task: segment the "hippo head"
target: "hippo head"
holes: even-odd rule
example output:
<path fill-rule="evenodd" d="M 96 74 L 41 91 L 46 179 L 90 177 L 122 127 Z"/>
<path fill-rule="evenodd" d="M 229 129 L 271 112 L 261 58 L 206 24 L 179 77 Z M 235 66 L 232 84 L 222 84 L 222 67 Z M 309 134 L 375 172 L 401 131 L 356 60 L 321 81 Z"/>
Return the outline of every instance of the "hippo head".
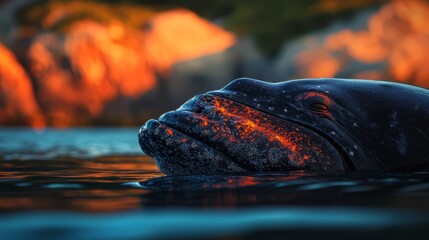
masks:
<path fill-rule="evenodd" d="M 397 89 L 401 92 L 403 87 L 396 84 L 360 80 L 324 79 L 307 79 L 288 81 L 280 83 L 269 83 L 253 79 L 241 78 L 233 81 L 223 89 L 196 96 L 174 111 L 165 113 L 156 120 L 150 120 L 139 130 L 139 143 L 143 151 L 150 156 L 154 157 L 160 170 L 169 175 L 215 174 L 233 172 L 280 171 L 303 170 L 323 172 L 356 169 L 386 169 L 385 165 L 374 152 L 376 148 L 383 147 L 377 141 L 380 131 L 384 126 L 378 126 L 380 114 L 389 115 L 389 120 L 393 113 L 386 107 L 376 107 L 386 100 L 385 90 L 390 88 Z M 368 105 L 375 105 L 368 111 Z M 396 114 L 396 124 L 400 120 Z M 394 99 L 399 97 L 389 96 Z"/>

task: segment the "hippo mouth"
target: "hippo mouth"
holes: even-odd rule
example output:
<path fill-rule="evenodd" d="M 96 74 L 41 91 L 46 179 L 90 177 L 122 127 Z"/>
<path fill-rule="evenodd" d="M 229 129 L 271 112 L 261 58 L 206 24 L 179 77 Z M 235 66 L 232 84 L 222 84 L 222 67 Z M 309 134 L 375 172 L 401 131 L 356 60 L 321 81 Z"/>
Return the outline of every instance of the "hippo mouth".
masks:
<path fill-rule="evenodd" d="M 150 120 L 139 130 L 139 142 L 143 151 L 155 159 L 160 170 L 169 175 L 217 174 L 230 172 L 307 170 L 314 171 L 328 171 L 343 170 L 342 155 L 329 140 L 321 136 L 310 129 L 292 122 L 260 111 L 251 107 L 226 98 L 210 94 L 204 94 L 192 98 L 178 109 L 164 114 L 157 120 Z"/>

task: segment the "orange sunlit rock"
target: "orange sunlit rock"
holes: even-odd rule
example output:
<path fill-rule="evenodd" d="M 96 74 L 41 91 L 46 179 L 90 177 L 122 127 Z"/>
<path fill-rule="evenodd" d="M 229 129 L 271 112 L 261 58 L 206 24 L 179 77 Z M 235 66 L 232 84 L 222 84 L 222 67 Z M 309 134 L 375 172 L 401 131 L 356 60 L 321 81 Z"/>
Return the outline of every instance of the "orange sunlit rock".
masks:
<path fill-rule="evenodd" d="M 55 126 L 65 126 L 82 123 L 87 118 L 96 117 L 103 109 L 106 103 L 113 100 L 119 96 L 136 97 L 151 89 L 155 84 L 155 78 L 153 70 L 148 67 L 147 60 L 142 53 L 141 43 L 141 36 L 139 32 L 130 30 L 127 34 L 120 35 L 118 28 L 123 27 L 118 23 L 114 26 L 106 26 L 90 21 L 80 21 L 71 25 L 69 32 L 64 42 L 59 36 L 52 34 L 45 34 L 40 36 L 34 41 L 29 50 L 28 55 L 31 65 L 31 72 L 36 78 L 36 82 L 40 87 L 38 94 L 42 104 L 46 110 L 46 114 L 51 124 Z M 64 66 L 62 62 L 67 61 L 69 65 Z"/>
<path fill-rule="evenodd" d="M 112 23 L 108 26 L 89 21 L 84 21 L 73 24 L 70 28 L 69 38 L 65 41 L 65 50 L 71 61 L 72 66 L 75 71 L 79 73 L 86 87 L 93 88 L 102 99 L 104 94 L 106 99 L 111 99 L 120 94 L 130 97 L 136 97 L 144 93 L 154 87 L 155 81 L 154 71 L 148 64 L 149 59 L 144 54 L 144 47 L 140 44 L 143 40 L 140 32 L 131 29 L 127 29 L 119 22 Z"/>
<path fill-rule="evenodd" d="M 338 72 L 341 66 L 339 61 L 335 58 L 325 51 L 316 51 L 310 52 L 302 52 L 297 56 L 296 60 L 298 64 L 306 65 L 305 72 L 301 73 L 308 77 L 314 77 L 333 76 L 337 72 Z"/>
<path fill-rule="evenodd" d="M 189 11 L 183 9 L 165 12 L 154 16 L 152 20 L 147 23 L 146 32 L 144 42 L 146 53 L 152 64 L 162 71 L 167 71 L 174 63 L 215 53 L 220 52 L 233 45 L 235 41 L 234 35 L 230 33 Z"/>
<path fill-rule="evenodd" d="M 87 19 L 77 20 L 68 25 L 64 32 L 49 32 L 39 33 L 30 44 L 26 57 L 28 61 L 29 71 L 36 87 L 35 94 L 49 125 L 64 127 L 72 125 L 85 125 L 102 114 L 107 104 L 115 101 L 120 98 L 137 99 L 142 96 L 157 85 L 157 75 L 167 77 L 172 65 L 178 62 L 220 52 L 233 45 L 236 40 L 232 34 L 186 10 L 173 10 L 156 14 L 147 22 L 146 27 L 139 29 L 129 26 L 118 20 L 113 19 L 107 23 L 102 23 Z M 66 9 L 60 5 L 44 21 L 45 27 L 53 25 L 65 17 L 70 11 L 79 6 L 74 3 Z M 10 60 L 5 60 L 5 67 L 9 64 Z M 33 90 L 27 91 L 32 94 Z"/>
<path fill-rule="evenodd" d="M 346 49 L 348 54 L 353 58 L 365 63 L 375 63 L 381 61 L 386 58 L 387 52 L 386 46 L 377 37 L 367 32 L 358 32 L 354 33 L 348 30 L 344 30 L 339 32 L 328 38 L 326 44 L 329 49 L 337 50 L 341 50 L 342 47 Z M 362 49 L 367 49 L 363 52 Z"/>
<path fill-rule="evenodd" d="M 342 76 L 359 78 L 363 77 L 373 79 L 389 79 L 405 83 L 413 84 L 429 88 L 429 69 L 426 64 L 429 53 L 429 19 L 429 3 L 422 1 L 412 0 L 410 1 L 393 1 L 381 7 L 380 11 L 374 14 L 369 18 L 367 28 L 363 30 L 344 29 L 333 33 L 320 42 L 310 45 L 295 56 L 295 63 L 299 70 L 300 77 L 329 77 Z"/>
<path fill-rule="evenodd" d="M 45 122 L 33 93 L 33 88 L 30 80 L 25 71 L 18 62 L 13 53 L 0 43 L 0 124 L 10 124 L 15 125 L 26 124 L 37 128 L 41 128 L 45 126 Z"/>

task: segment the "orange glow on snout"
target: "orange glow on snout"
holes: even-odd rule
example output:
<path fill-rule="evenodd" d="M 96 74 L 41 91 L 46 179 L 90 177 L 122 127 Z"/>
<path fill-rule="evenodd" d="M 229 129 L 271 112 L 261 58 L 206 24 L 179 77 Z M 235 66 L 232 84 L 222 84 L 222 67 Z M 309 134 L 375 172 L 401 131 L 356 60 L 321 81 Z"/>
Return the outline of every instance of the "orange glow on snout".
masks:
<path fill-rule="evenodd" d="M 174 134 L 172 130 L 170 129 L 166 129 L 166 131 L 169 136 L 173 136 Z"/>
<path fill-rule="evenodd" d="M 247 120 L 241 123 L 242 126 L 245 126 L 241 132 L 241 138 L 245 138 L 249 137 L 250 133 L 257 131 L 265 133 L 270 137 L 270 141 L 277 141 L 285 147 L 289 149 L 293 152 L 298 148 L 295 143 L 285 136 L 282 136 L 275 132 L 272 131 L 273 127 L 268 125 L 268 123 L 262 123 L 260 119 L 264 117 L 258 116 L 258 112 L 257 112 L 249 108 L 250 107 L 243 106 L 244 111 L 242 111 L 243 115 Z M 221 106 L 220 101 L 214 101 L 214 105 L 217 109 L 220 112 L 226 117 L 224 118 L 229 118 L 235 116 L 239 113 L 240 109 L 232 108 L 233 112 L 229 112 L 225 107 Z"/>
<path fill-rule="evenodd" d="M 219 126 L 215 125 L 208 125 L 217 134 L 221 137 L 235 143 L 239 144 L 244 142 L 250 145 L 260 143 L 260 139 L 263 138 L 267 141 L 266 148 L 270 147 L 284 149 L 288 152 L 287 158 L 292 162 L 298 166 L 304 166 L 307 161 L 314 160 L 316 154 L 322 154 L 321 149 L 317 146 L 311 145 L 312 141 L 310 137 L 300 131 L 300 129 L 283 125 L 281 120 L 274 120 L 266 114 L 255 110 L 246 106 L 216 98 L 213 101 L 214 110 L 223 120 L 223 122 L 234 122 L 234 126 L 228 131 L 219 131 Z M 205 118 L 200 126 L 207 126 Z M 256 145 L 256 148 L 261 148 L 261 145 Z"/>

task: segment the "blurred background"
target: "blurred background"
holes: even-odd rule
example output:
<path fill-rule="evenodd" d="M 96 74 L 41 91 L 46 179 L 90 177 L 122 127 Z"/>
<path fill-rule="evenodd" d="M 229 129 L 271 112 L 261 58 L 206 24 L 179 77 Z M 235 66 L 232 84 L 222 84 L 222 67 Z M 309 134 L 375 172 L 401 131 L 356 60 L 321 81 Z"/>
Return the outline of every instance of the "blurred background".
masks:
<path fill-rule="evenodd" d="M 274 82 L 297 78 L 318 77 L 333 77 L 375 79 L 401 82 L 429 88 L 429 69 L 427 65 L 429 53 L 429 1 L 419 0 L 312 0 L 290 1 L 265 0 L 207 1 L 194 0 L 172 1 L 147 0 L 71 1 L 0 0 L 0 126 L 64 127 L 75 126 L 138 126 L 148 119 L 156 117 L 166 111 L 176 108 L 196 94 L 220 88 L 235 78 L 244 76 Z"/>

